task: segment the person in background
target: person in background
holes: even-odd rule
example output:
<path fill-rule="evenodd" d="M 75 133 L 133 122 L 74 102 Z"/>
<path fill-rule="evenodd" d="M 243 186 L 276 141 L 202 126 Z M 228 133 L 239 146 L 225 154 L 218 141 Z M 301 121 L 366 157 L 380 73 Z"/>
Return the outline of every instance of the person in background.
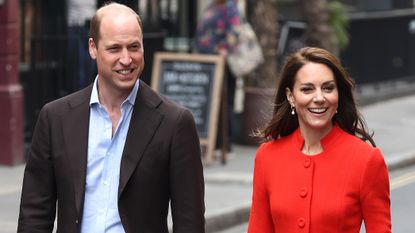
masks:
<path fill-rule="evenodd" d="M 144 67 L 143 34 L 139 15 L 130 8 L 121 4 L 109 3 L 97 11 L 92 19 L 89 43 L 89 51 L 92 58 L 96 60 L 98 73 L 94 83 L 77 92 L 47 104 L 42 108 L 35 129 L 24 174 L 17 233 L 53 232 L 54 222 L 57 214 L 57 232 L 79 232 L 83 233 L 98 232 L 153 232 L 168 233 L 168 223 L 167 218 L 170 203 L 172 219 L 172 231 L 178 233 L 205 233 L 204 181 L 199 140 L 193 117 L 190 111 L 175 104 L 157 93 L 139 79 Z"/>
<path fill-rule="evenodd" d="M 241 22 L 241 17 L 238 8 L 236 0 L 212 0 L 212 1 L 203 12 L 197 26 L 195 38 L 195 48 L 198 53 L 207 54 L 217 54 L 226 57 L 228 53 L 236 47 L 238 42 L 238 28 Z M 234 97 L 235 93 L 236 79 L 230 71 L 228 66 L 225 66 L 223 87 L 226 91 L 227 114 L 226 115 L 227 125 L 231 126 L 231 119 L 234 107 Z M 230 143 L 231 137 L 231 131 L 229 127 L 229 131 L 227 136 L 228 141 L 224 142 L 229 152 L 231 151 L 231 147 Z M 223 136 L 219 131 L 217 141 L 217 147 L 221 146 Z M 222 121 L 219 120 L 218 130 L 222 128 Z M 223 114 L 222 109 L 220 114 Z"/>
<path fill-rule="evenodd" d="M 257 151 L 255 159 L 252 204 L 248 229 L 248 233 L 304 232 L 317 233 L 324 232 L 359 233 L 363 220 L 367 233 L 384 233 L 391 232 L 390 193 L 388 171 L 383 157 L 367 130 L 363 119 L 357 110 L 354 94 L 354 82 L 336 57 L 327 51 L 319 48 L 305 47 L 288 57 L 279 80 L 274 105 L 273 117 L 265 128 L 259 131 L 258 135 L 265 141 Z"/>
<path fill-rule="evenodd" d="M 67 62 L 66 80 L 66 87 L 70 90 L 78 90 L 89 85 L 92 79 L 90 77 L 93 72 L 93 62 L 88 53 L 88 37 L 89 23 L 97 8 L 96 4 L 96 0 L 66 0 L 67 16 L 67 54 L 66 58 Z"/>

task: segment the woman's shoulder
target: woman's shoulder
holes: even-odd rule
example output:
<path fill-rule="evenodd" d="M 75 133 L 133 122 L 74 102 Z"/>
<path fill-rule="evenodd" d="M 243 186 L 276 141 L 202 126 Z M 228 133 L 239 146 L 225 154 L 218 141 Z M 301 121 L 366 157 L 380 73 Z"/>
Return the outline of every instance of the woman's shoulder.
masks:
<path fill-rule="evenodd" d="M 292 140 L 291 135 L 283 137 L 276 139 L 275 139 L 261 143 L 257 151 L 258 153 L 269 152 L 278 152 L 287 150 L 290 146 L 291 145 L 290 141 Z"/>
<path fill-rule="evenodd" d="M 342 130 L 339 138 L 338 145 L 341 145 L 342 151 L 350 155 L 350 154 L 354 154 L 358 157 L 365 160 L 372 160 L 376 158 L 382 160 L 383 156 L 379 148 L 372 146 L 369 142 L 365 141 L 357 136 L 355 135 L 350 134 Z"/>
<path fill-rule="evenodd" d="M 374 147 L 368 142 L 360 138 L 356 135 L 353 135 L 343 130 L 339 130 L 339 140 L 342 145 L 346 147 L 355 148 L 359 149 L 360 150 L 365 150 L 370 151 L 376 149 L 375 147 Z"/>

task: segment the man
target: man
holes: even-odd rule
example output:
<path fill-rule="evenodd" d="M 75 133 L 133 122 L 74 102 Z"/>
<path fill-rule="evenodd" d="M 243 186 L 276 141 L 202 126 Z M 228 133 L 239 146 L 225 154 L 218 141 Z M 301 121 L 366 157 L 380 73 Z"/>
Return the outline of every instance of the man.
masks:
<path fill-rule="evenodd" d="M 138 15 L 128 7 L 117 3 L 110 3 L 97 11 L 91 22 L 89 49 L 91 57 L 97 61 L 98 74 L 94 84 L 80 91 L 45 105 L 41 112 L 36 126 L 24 176 L 18 227 L 18 232 L 52 232 L 56 212 L 57 214 L 57 232 L 93 232 L 168 233 L 167 218 L 170 201 L 173 223 L 173 231 L 177 233 L 204 233 L 204 185 L 199 140 L 191 113 L 152 91 L 146 84 L 138 80 L 144 66 L 141 22 Z"/>

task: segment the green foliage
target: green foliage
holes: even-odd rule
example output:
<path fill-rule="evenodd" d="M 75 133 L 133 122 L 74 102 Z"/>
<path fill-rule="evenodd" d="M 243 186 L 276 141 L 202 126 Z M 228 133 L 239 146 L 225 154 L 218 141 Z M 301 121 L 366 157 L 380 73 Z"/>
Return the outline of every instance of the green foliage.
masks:
<path fill-rule="evenodd" d="M 335 32 L 336 37 L 339 49 L 341 50 L 347 47 L 349 43 L 349 35 L 347 30 L 348 28 L 348 20 L 346 16 L 346 8 L 343 4 L 338 1 L 329 1 L 328 3 L 328 7 L 330 14 L 329 24 L 333 29 Z"/>

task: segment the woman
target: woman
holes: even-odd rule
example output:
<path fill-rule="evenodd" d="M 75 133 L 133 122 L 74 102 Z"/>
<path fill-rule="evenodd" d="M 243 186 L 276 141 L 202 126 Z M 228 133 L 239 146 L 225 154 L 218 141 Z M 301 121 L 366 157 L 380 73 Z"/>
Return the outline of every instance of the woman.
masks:
<path fill-rule="evenodd" d="M 274 114 L 270 122 L 259 134 L 266 142 L 261 145 L 256 154 L 252 203 L 248 233 L 336 232 L 359 233 L 362 221 L 364 221 L 367 233 L 376 233 L 391 232 L 389 179 L 386 165 L 380 150 L 376 148 L 371 135 L 366 131 L 364 122 L 357 110 L 354 97 L 354 83 L 335 56 L 323 49 L 306 47 L 301 49 L 289 57 L 283 69 L 275 100 Z"/>
<path fill-rule="evenodd" d="M 199 53 L 210 54 L 220 54 L 225 56 L 236 47 L 237 43 L 238 32 L 237 31 L 240 24 L 240 14 L 237 5 L 236 0 L 212 0 L 212 3 L 205 9 L 196 29 L 196 49 Z"/>
<path fill-rule="evenodd" d="M 196 52 L 204 54 L 218 54 L 226 57 L 230 51 L 236 48 L 238 41 L 238 31 L 241 19 L 236 0 L 212 0 L 212 1 L 203 12 L 202 16 L 198 23 L 196 31 L 195 40 Z M 225 112 L 222 105 L 220 115 L 225 117 L 227 122 L 226 126 L 232 126 L 230 118 L 233 118 L 234 100 L 236 84 L 236 79 L 232 74 L 228 66 L 226 64 L 224 75 L 223 89 L 226 90 L 226 94 L 221 101 L 227 108 Z M 230 128 L 225 128 L 224 122 L 220 121 L 218 123 L 218 129 L 222 129 L 217 134 L 216 148 L 226 147 L 227 152 L 231 152 L 231 144 L 232 136 Z"/>

